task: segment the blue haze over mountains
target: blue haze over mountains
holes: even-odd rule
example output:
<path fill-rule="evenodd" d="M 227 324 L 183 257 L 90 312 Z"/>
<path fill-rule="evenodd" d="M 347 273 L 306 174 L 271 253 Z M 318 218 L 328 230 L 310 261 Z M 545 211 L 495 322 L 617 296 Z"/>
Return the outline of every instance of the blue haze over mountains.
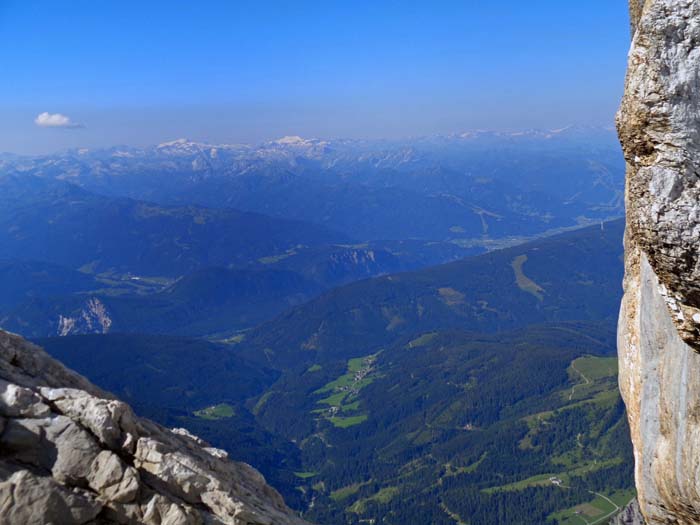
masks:
<path fill-rule="evenodd" d="M 554 131 L 482 132 L 420 138 L 409 141 L 330 141 L 289 137 L 260 145 L 209 145 L 177 140 L 145 149 L 122 147 L 94 151 L 78 150 L 37 157 L 3 156 L 0 166 L 0 259 L 5 261 L 8 286 L 18 287 L 12 272 L 25 272 L 23 300 L 1 307 L 3 325 L 32 336 L 102 332 L 108 322 L 111 331 L 224 336 L 249 328 L 328 289 L 363 278 L 442 263 L 537 236 L 621 216 L 623 164 L 612 129 L 573 127 Z M 33 291 L 26 261 L 47 263 L 80 274 L 56 288 L 39 279 Z M 72 286 L 78 278 L 95 280 L 92 287 Z M 58 271 L 47 266 L 46 275 Z M 20 261 L 12 271 L 9 263 Z"/>
<path fill-rule="evenodd" d="M 551 131 L 499 132 L 476 132 L 403 141 L 313 140 L 290 137 L 258 146 L 238 145 L 209 145 L 180 140 L 145 149 L 122 147 L 94 151 L 76 150 L 54 155 L 29 158 L 2 157 L 2 172 L 54 177 L 80 185 L 89 191 L 170 205 L 183 203 L 211 207 L 226 207 L 320 224 L 357 240 L 474 238 L 485 235 L 491 238 L 524 234 L 531 235 L 555 228 L 574 225 L 578 218 L 598 219 L 620 216 L 622 203 L 623 162 L 613 129 L 574 127 Z"/>
<path fill-rule="evenodd" d="M 624 410 L 615 386 L 614 331 L 621 292 L 624 164 L 613 129 L 572 127 L 550 131 L 476 132 L 398 141 L 285 138 L 258 145 L 214 145 L 178 140 L 147 148 L 117 147 L 101 150 L 76 150 L 34 157 L 0 154 L 0 326 L 38 340 L 56 357 L 165 425 L 184 426 L 260 469 L 292 506 L 320 525 L 356 524 L 371 519 L 392 523 L 455 524 L 454 516 L 470 516 L 469 523 L 553 523 L 556 514 L 591 500 L 590 490 L 626 498 L 632 485 L 631 457 Z M 569 492 L 540 482 L 552 473 L 566 478 Z M 584 387 L 573 363 L 596 371 Z"/>

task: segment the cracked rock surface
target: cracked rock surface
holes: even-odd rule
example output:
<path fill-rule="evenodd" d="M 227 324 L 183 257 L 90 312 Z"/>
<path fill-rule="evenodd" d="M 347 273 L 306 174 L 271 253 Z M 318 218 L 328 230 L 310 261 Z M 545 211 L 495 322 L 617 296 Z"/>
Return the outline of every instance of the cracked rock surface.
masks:
<path fill-rule="evenodd" d="M 635 478 L 640 509 L 648 524 L 700 524 L 700 3 L 696 0 L 630 0 L 633 35 L 624 97 L 618 116 L 618 129 L 627 164 L 626 200 L 627 216 L 624 294 L 618 328 L 620 386 L 627 408 L 635 454 Z"/>
<path fill-rule="evenodd" d="M 280 495 L 265 483 L 263 476 L 250 466 L 228 460 L 226 452 L 214 448 L 182 429 L 169 430 L 134 415 L 130 407 L 63 366 L 39 348 L 14 335 L 0 331 L 0 518 L 3 525 L 80 525 L 84 524 L 209 525 L 302 525 L 306 523 L 286 507 Z"/>
<path fill-rule="evenodd" d="M 644 252 L 663 286 L 663 293 L 681 337 L 687 343 L 700 351 L 700 251 L 698 247 L 700 232 L 700 4 L 695 0 L 632 0 L 633 40 L 629 56 L 625 93 L 618 117 L 618 128 L 628 168 L 626 193 L 627 224 L 631 241 Z"/>
<path fill-rule="evenodd" d="M 645 525 L 645 522 L 640 510 L 638 501 L 635 499 L 622 509 L 622 511 L 611 520 L 609 525 Z"/>

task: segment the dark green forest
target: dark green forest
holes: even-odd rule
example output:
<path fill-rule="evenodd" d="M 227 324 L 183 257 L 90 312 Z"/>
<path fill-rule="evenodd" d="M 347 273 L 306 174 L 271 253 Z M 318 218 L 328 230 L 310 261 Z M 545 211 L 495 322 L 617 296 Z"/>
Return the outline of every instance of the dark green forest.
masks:
<path fill-rule="evenodd" d="M 172 427 L 183 426 L 259 469 L 308 520 L 324 525 L 372 523 L 491 524 L 549 524 L 602 523 L 633 496 L 632 454 L 624 408 L 618 393 L 615 351 L 615 318 L 621 290 L 621 222 L 589 228 L 429 269 L 366 280 L 338 288 L 236 337 L 217 342 L 163 336 L 99 335 L 39 340 L 49 352 L 131 403 L 142 413 Z"/>

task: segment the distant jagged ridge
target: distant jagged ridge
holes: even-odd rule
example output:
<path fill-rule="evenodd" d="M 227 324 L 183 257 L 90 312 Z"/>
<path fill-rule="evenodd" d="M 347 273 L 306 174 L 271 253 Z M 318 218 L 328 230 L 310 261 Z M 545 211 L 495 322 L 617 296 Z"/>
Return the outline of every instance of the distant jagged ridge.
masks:
<path fill-rule="evenodd" d="M 255 469 L 246 464 L 230 461 L 224 451 L 214 448 L 182 429 L 169 430 L 134 415 L 129 406 L 97 388 L 81 376 L 64 367 L 39 348 L 14 335 L 0 330 L 0 515 L 5 525 L 44 525 L 48 523 L 66 525 L 99 524 L 194 525 L 301 525 L 305 524 L 286 506 L 282 498 Z"/>
<path fill-rule="evenodd" d="M 101 150 L 74 150 L 36 157 L 21 157 L 0 154 L 0 175 L 33 175 L 42 179 L 58 179 L 102 195 L 124 197 L 166 205 L 229 208 L 322 225 L 358 241 L 410 239 L 435 240 L 536 235 L 552 229 L 619 217 L 623 212 L 624 164 L 613 129 L 571 127 L 545 131 L 492 132 L 478 131 L 454 135 L 395 140 L 324 140 L 289 137 L 259 145 L 209 144 L 180 140 L 144 148 L 117 147 Z"/>

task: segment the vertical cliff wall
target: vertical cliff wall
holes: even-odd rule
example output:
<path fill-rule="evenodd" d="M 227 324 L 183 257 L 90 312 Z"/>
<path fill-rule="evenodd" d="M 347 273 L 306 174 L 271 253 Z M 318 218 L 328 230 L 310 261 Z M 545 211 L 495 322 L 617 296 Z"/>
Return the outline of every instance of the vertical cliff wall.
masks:
<path fill-rule="evenodd" d="M 618 337 L 621 389 L 628 409 L 636 462 L 635 472 L 641 510 L 650 524 L 700 524 L 700 149 L 700 3 L 696 0 L 631 0 L 632 38 L 624 98 L 618 116 L 618 129 L 627 163 L 626 203 L 627 212 L 625 293 L 621 310 Z"/>

